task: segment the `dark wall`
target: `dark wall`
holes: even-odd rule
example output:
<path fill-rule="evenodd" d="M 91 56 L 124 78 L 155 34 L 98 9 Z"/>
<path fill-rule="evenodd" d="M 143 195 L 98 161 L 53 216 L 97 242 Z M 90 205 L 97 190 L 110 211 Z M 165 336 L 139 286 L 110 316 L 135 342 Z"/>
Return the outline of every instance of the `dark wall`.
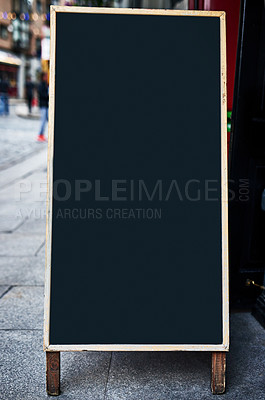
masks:
<path fill-rule="evenodd" d="M 229 216 L 230 238 L 231 299 L 235 305 L 251 305 L 259 293 L 259 289 L 246 287 L 245 283 L 247 278 L 254 279 L 258 284 L 263 284 L 263 277 L 265 261 L 265 211 L 261 209 L 262 193 L 265 187 L 265 80 L 265 24 L 264 1 L 243 0 L 241 6 L 241 14 L 238 45 L 237 62 L 232 119 L 232 127 L 230 153 L 230 190 L 235 192 L 235 199 L 230 202 Z"/>

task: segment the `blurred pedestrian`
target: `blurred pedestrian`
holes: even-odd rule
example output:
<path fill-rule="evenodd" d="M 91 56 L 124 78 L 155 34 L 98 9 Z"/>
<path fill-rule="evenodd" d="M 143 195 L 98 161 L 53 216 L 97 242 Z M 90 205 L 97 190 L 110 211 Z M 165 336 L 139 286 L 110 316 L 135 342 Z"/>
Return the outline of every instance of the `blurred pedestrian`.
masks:
<path fill-rule="evenodd" d="M 32 108 L 32 104 L 34 88 L 34 85 L 31 80 L 30 76 L 27 76 L 26 83 L 26 96 L 28 108 L 29 114 L 31 114 Z"/>
<path fill-rule="evenodd" d="M 9 93 L 8 95 L 9 87 L 9 83 L 7 75 L 5 74 L 1 80 L 0 85 L 0 92 L 1 100 L 3 104 L 3 114 L 8 115 L 9 115 Z"/>
<path fill-rule="evenodd" d="M 44 132 L 46 124 L 48 120 L 48 108 L 49 96 L 48 89 L 49 91 L 47 80 L 47 74 L 42 72 L 41 77 L 41 82 L 38 89 L 39 100 L 39 104 L 41 115 L 41 122 L 40 129 L 37 140 L 39 142 L 44 142 L 47 140 L 44 136 Z"/>

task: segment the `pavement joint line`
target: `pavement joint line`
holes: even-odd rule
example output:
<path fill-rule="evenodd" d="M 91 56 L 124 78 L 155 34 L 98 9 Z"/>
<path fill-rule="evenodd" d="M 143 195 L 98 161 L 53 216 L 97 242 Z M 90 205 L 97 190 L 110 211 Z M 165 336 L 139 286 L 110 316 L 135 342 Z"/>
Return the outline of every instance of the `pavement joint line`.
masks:
<path fill-rule="evenodd" d="M 19 232 L 16 234 L 24 237 L 26 236 L 27 237 L 33 237 L 35 236 L 42 237 L 40 236 L 45 237 L 45 235 L 42 231 L 42 233 L 28 232 Z M 4 233 L 2 232 L 1 232 L 2 234 Z"/>
<path fill-rule="evenodd" d="M 27 177 L 28 176 L 37 173 L 43 173 L 41 172 L 47 165 L 47 147 L 41 148 L 39 152 L 34 152 L 27 156 L 24 160 L 1 171 L 0 176 L 0 190 L 3 190 L 8 187 L 12 186 L 16 182 Z"/>
<path fill-rule="evenodd" d="M 36 256 L 33 254 L 34 255 L 30 254 L 32 255 L 0 255 L 0 259 L 1 257 L 6 258 L 18 258 L 16 257 L 25 258 L 30 258 L 35 259 Z M 1 231 L 0 234 L 2 233 Z"/>
<path fill-rule="evenodd" d="M 30 254 L 24 254 L 20 255 L 19 253 L 19 255 L 15 255 L 13 256 L 9 254 L 8 256 L 8 254 L 4 254 L 0 255 L 0 257 L 15 257 L 13 258 L 17 257 L 15 258 L 20 257 L 20 258 L 23 257 L 35 257 L 39 256 L 35 254 L 37 253 L 33 254 L 32 253 Z"/>
<path fill-rule="evenodd" d="M 27 217 L 16 226 L 15 227 L 13 230 L 8 230 L 0 231 L 0 233 L 7 234 L 11 234 L 21 227 L 28 219 L 28 217 Z"/>
<path fill-rule="evenodd" d="M 40 147 L 39 149 L 36 148 L 32 151 L 12 161 L 2 165 L 0 168 L 0 172 L 4 171 L 24 161 L 29 157 L 32 155 L 33 155 L 37 154 L 43 150 L 44 149 Z"/>
<path fill-rule="evenodd" d="M 113 352 L 111 352 L 110 357 L 108 369 L 107 373 L 107 377 L 105 386 L 104 391 L 104 395 L 103 400 L 107 399 L 106 398 L 107 392 L 108 383 L 109 379 L 109 375 L 111 367 L 112 358 Z"/>
<path fill-rule="evenodd" d="M 18 287 L 44 287 L 44 284 L 40 285 L 42 284 L 31 285 L 27 284 L 22 285 L 24 284 L 13 284 L 15 285 L 11 285 L 10 284 L 11 288 Z M 0 285 L 1 286 L 6 286 L 4 285 Z M 8 291 L 10 290 L 12 289 L 8 289 Z"/>
<path fill-rule="evenodd" d="M 13 285 L 11 285 L 5 290 L 7 291 L 4 291 L 0 297 L 1 300 L 11 289 L 12 289 Z"/>
<path fill-rule="evenodd" d="M 20 287 L 24 288 L 25 287 L 40 287 L 44 288 L 44 284 L 42 285 L 10 285 L 10 286 L 8 284 L 5 286 L 9 286 L 7 289 L 5 292 L 4 291 L 0 297 L 0 300 L 8 293 L 14 288 Z M 0 285 L 0 286 L 4 286 L 6 285 Z"/>
<path fill-rule="evenodd" d="M 34 254 L 29 254 L 17 255 L 13 255 L 1 254 L 0 257 L 1 259 L 1 257 L 6 258 L 32 258 L 34 259 L 35 257 L 39 257 Z"/>
<path fill-rule="evenodd" d="M 37 170 L 33 170 L 19 177 L 14 179 L 7 183 L 1 186 L 0 185 L 0 190 L 2 190 L 22 179 L 24 179 L 35 173 L 40 171 L 42 169 L 35 169 Z"/>
<path fill-rule="evenodd" d="M 21 220 L 21 223 L 16 226 L 13 230 L 13 232 L 14 232 L 24 224 L 25 224 L 25 222 L 30 218 L 26 217 L 22 222 Z"/>
<path fill-rule="evenodd" d="M 41 331 L 44 329 L 38 328 L 26 329 L 14 328 L 0 328 L 0 331 Z"/>
<path fill-rule="evenodd" d="M 42 248 L 45 244 L 45 240 L 46 241 L 45 239 L 42 244 L 41 244 L 37 250 L 34 255 L 36 258 L 38 255 L 38 254 Z"/>

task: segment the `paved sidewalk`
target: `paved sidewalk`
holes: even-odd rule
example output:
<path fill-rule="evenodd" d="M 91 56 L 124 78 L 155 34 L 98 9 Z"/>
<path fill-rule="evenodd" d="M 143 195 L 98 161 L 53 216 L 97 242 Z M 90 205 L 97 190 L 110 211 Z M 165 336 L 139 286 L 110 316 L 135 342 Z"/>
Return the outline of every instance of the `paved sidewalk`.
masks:
<path fill-rule="evenodd" d="M 40 111 L 39 107 L 36 106 L 32 107 L 32 111 L 33 112 L 29 113 L 26 103 L 21 103 L 16 106 L 16 115 L 22 118 L 33 119 L 40 119 Z"/>
<path fill-rule="evenodd" d="M 40 400 L 48 398 L 45 391 L 45 356 L 42 345 L 43 339 L 43 295 L 45 251 L 45 193 L 42 193 L 46 180 L 46 149 L 42 149 L 38 156 L 34 155 L 8 169 L 0 172 L 0 321 L 1 367 L 0 373 L 1 389 L 0 400 Z M 61 359 L 61 395 L 59 399 L 90 400 L 190 400 L 213 399 L 210 389 L 210 372 L 211 364 L 210 353 L 178 352 L 137 352 L 133 353 L 125 352 L 80 352 L 76 353 L 63 353 Z M 227 392 L 221 399 L 257 400 L 265 398 L 265 331 L 249 313 L 240 313 L 231 315 L 231 351 L 228 356 L 227 365 Z"/>
<path fill-rule="evenodd" d="M 20 118 L 16 113 L 16 107 L 26 107 L 22 102 L 17 103 L 13 102 L 10 105 L 10 116 L 0 116 L 0 171 L 7 168 L 28 157 L 30 154 L 37 153 L 41 150 L 44 144 L 36 141 L 40 126 L 40 122 L 37 118 L 33 120 L 25 118 Z M 47 125 L 45 134 L 47 135 Z"/>

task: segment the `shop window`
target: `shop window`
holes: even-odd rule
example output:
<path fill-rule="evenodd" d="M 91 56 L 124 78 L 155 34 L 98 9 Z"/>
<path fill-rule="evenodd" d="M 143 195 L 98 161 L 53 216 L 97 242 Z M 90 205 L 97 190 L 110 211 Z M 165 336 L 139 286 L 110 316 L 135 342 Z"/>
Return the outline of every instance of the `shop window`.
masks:
<path fill-rule="evenodd" d="M 36 53 L 38 58 L 41 58 L 41 40 L 40 38 L 36 38 Z"/>
<path fill-rule="evenodd" d="M 13 11 L 17 13 L 19 13 L 21 9 L 20 8 L 20 0 L 13 0 Z"/>
<path fill-rule="evenodd" d="M 13 41 L 16 48 L 28 49 L 30 41 L 30 36 L 29 25 L 28 21 L 21 21 L 17 19 L 13 21 Z"/>
<path fill-rule="evenodd" d="M 12 8 L 13 12 L 16 12 L 17 14 L 31 12 L 32 10 L 32 5 L 34 0 L 13 0 L 13 4 Z"/>
<path fill-rule="evenodd" d="M 42 5 L 40 0 L 37 0 L 36 3 L 36 11 L 39 13 L 43 12 L 42 11 Z"/>
<path fill-rule="evenodd" d="M 31 11 L 32 7 L 31 1 L 25 0 L 21 0 L 21 8 L 20 10 L 22 11 L 19 11 L 25 13 Z"/>
<path fill-rule="evenodd" d="M 7 26 L 3 25 L 0 25 L 0 38 L 6 40 L 8 39 L 8 33 Z"/>

